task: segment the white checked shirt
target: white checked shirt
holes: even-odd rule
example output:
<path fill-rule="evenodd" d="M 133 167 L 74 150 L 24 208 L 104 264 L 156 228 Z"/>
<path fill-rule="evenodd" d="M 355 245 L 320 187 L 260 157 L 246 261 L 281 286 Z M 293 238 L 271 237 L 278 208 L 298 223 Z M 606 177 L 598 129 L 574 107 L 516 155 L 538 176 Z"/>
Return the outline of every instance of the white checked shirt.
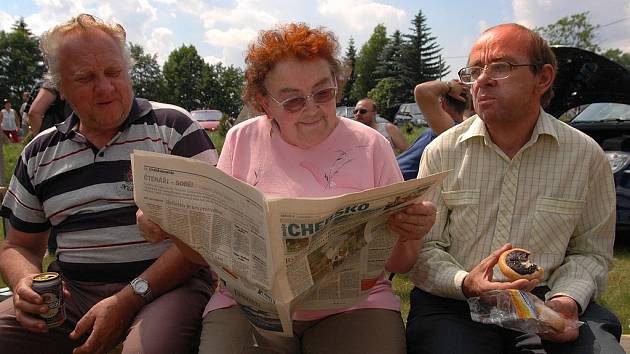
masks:
<path fill-rule="evenodd" d="M 599 145 L 588 136 L 549 115 L 542 110 L 531 138 L 519 152 L 511 159 L 492 142 L 483 122 L 478 116 L 474 116 L 439 136 L 422 154 L 419 177 L 447 170 L 453 170 L 428 199 L 434 201 L 438 207 L 436 223 L 426 236 L 418 260 L 410 274 L 415 286 L 438 296 L 459 299 L 466 299 L 460 289 L 463 279 L 473 267 L 492 252 L 508 242 L 531 251 L 533 261 L 546 269 L 541 284 L 552 288 L 547 297 L 561 294 L 573 297 L 584 311 L 590 300 L 604 291 L 612 261 L 615 220 L 615 194 L 612 174 L 608 161 Z M 506 280 L 496 266 L 493 279 Z"/>

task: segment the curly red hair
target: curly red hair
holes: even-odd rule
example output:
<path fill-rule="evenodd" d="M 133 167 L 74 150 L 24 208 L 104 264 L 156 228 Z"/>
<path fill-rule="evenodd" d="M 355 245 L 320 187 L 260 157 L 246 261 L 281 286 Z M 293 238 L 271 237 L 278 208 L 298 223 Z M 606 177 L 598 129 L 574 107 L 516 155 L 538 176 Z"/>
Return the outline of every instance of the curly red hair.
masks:
<path fill-rule="evenodd" d="M 339 50 L 339 44 L 334 34 L 322 28 L 311 28 L 303 23 L 291 23 L 278 26 L 276 29 L 260 31 L 257 39 L 249 45 L 245 60 L 246 65 L 245 76 L 246 81 L 243 94 L 243 99 L 257 109 L 262 110 L 256 99 L 256 94 L 265 92 L 263 82 L 266 76 L 278 62 L 288 59 L 309 60 L 320 58 L 325 60 L 329 63 L 331 70 L 337 77 L 342 65 L 337 58 Z"/>

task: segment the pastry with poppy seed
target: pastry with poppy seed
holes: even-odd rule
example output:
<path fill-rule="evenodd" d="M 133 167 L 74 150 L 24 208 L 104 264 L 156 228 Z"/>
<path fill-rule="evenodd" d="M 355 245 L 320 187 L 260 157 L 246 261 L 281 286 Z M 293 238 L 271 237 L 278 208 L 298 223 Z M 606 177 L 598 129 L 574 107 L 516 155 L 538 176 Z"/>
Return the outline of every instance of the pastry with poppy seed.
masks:
<path fill-rule="evenodd" d="M 530 261 L 529 257 L 531 253 L 527 250 L 519 248 L 513 248 L 501 253 L 498 264 L 501 271 L 508 279 L 512 281 L 520 279 L 526 279 L 530 280 L 542 278 L 544 272 L 543 268 Z"/>

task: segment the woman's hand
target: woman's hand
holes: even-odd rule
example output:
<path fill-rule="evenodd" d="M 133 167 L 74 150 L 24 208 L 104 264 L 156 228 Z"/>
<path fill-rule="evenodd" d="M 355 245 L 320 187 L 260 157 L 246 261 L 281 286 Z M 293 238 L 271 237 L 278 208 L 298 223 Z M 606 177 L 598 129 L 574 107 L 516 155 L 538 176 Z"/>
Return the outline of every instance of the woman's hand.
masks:
<path fill-rule="evenodd" d="M 399 241 L 418 240 L 422 239 L 425 234 L 429 232 L 436 220 L 436 207 L 434 203 L 427 201 L 423 201 L 409 206 L 403 210 L 390 216 L 388 224 L 390 230 L 396 233 Z"/>
<path fill-rule="evenodd" d="M 170 237 L 169 235 L 156 224 L 143 214 L 142 210 L 138 209 L 136 214 L 137 224 L 141 236 L 151 243 L 157 243 L 162 241 Z"/>

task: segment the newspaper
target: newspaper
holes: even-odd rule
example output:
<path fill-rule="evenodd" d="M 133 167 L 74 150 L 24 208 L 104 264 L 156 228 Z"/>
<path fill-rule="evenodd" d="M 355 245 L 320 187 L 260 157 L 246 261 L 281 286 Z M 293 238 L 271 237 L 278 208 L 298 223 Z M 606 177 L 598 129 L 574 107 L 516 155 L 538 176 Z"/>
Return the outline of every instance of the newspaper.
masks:
<path fill-rule="evenodd" d="M 419 200 L 425 192 L 444 178 L 447 172 L 361 192 L 326 198 L 267 198 L 254 187 L 240 181 L 203 162 L 175 156 L 135 150 L 132 159 L 135 201 L 139 208 L 165 231 L 181 240 L 202 256 L 219 276 L 221 286 L 226 287 L 254 325 L 260 329 L 292 337 L 291 313 L 297 309 L 312 310 L 348 307 L 364 299 L 384 271 L 384 264 L 388 258 L 395 242 L 395 236 L 387 228 L 388 216 Z"/>

